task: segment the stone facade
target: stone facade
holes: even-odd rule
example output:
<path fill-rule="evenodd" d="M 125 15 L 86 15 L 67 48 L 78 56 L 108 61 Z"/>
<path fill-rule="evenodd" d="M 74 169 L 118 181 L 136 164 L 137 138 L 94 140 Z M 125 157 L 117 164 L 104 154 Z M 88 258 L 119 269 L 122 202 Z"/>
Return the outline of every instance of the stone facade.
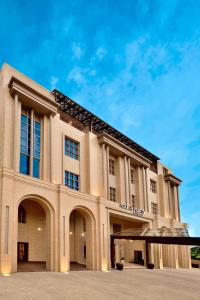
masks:
<path fill-rule="evenodd" d="M 152 162 L 107 134 L 97 135 L 90 131 L 77 129 L 72 123 L 66 122 L 52 93 L 8 65 L 4 64 L 0 73 L 0 273 L 7 273 L 16 272 L 20 256 L 19 243 L 27 243 L 28 250 L 27 261 L 45 261 L 47 270 L 65 272 L 70 270 L 70 261 L 86 265 L 87 269 L 107 271 L 110 267 L 110 236 L 116 229 L 125 230 L 133 228 L 185 228 L 186 224 L 181 224 L 180 217 L 178 186 L 181 182 L 173 175 L 172 171 L 158 161 L 156 165 L 156 171 L 152 167 Z M 39 118 L 41 125 L 40 166 L 38 178 L 20 173 L 20 145 L 21 115 L 24 110 L 29 110 L 31 116 Z M 176 268 L 181 267 L 189 268 L 191 264 L 188 246 L 171 246 L 151 245 L 151 257 L 157 268 L 168 267 Z M 127 263 L 134 260 L 134 251 L 141 251 L 143 260 L 145 265 L 145 254 L 143 242 L 116 242 L 116 259 L 120 260 L 123 255 Z M 79 147 L 79 158 L 75 159 L 65 154 L 65 141 L 66 137 L 78 143 Z M 77 191 L 65 186 L 65 170 L 79 176 L 79 190 Z M 133 215 L 132 211 L 120 206 L 120 204 L 137 207 L 144 211 L 143 215 Z M 19 204 L 25 211 L 25 222 L 19 222 Z M 114 176 L 110 170 L 110 160 L 114 161 Z M 30 173 L 33 168 L 33 155 L 30 155 Z M 110 187 L 115 195 L 110 196 Z M 114 197 L 112 202 L 109 197 Z"/>

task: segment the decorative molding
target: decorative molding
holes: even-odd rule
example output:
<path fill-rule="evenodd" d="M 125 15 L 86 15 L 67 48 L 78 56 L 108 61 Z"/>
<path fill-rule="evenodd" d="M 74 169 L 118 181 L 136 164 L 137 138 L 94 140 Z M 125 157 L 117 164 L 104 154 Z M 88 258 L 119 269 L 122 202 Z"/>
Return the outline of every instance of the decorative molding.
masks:
<path fill-rule="evenodd" d="M 8 86 L 10 90 L 11 96 L 12 94 L 13 98 L 16 93 L 19 97 L 20 101 L 26 106 L 32 108 L 38 112 L 40 112 L 44 114 L 50 114 L 55 115 L 57 112 L 59 106 L 60 105 L 51 99 L 45 96 L 36 90 L 26 84 L 20 80 L 14 77 L 12 77 Z M 51 96 L 50 92 L 49 95 Z"/>

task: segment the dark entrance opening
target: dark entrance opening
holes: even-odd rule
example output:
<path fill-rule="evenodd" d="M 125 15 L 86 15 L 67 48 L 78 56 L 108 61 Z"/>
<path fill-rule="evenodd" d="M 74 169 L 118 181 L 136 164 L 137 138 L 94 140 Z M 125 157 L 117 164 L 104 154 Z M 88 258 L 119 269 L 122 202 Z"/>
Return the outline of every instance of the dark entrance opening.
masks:
<path fill-rule="evenodd" d="M 26 242 L 18 242 L 17 249 L 17 261 L 20 262 L 28 262 L 28 243 Z"/>
<path fill-rule="evenodd" d="M 142 258 L 142 251 L 135 250 L 134 253 L 134 263 L 144 265 L 144 260 Z"/>

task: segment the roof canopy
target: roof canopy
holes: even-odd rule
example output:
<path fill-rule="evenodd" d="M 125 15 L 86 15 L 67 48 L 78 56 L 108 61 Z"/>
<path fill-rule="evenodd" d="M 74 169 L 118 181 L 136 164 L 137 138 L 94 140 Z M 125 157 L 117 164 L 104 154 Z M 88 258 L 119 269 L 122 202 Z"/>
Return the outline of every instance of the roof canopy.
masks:
<path fill-rule="evenodd" d="M 73 100 L 63 94 L 56 89 L 51 92 L 54 94 L 56 100 L 60 105 L 60 109 L 83 124 L 84 127 L 90 126 L 89 127 L 93 132 L 97 134 L 106 133 L 110 135 L 116 139 L 148 159 L 153 162 L 155 162 L 160 159 L 159 158 L 138 144 L 117 130 L 102 120 L 98 117 L 81 106 Z"/>

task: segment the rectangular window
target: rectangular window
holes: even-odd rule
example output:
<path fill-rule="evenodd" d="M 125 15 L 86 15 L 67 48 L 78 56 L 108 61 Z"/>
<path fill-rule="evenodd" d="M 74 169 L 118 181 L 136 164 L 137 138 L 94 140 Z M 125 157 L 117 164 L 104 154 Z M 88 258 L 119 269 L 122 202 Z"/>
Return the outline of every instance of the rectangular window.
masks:
<path fill-rule="evenodd" d="M 157 193 L 157 186 L 155 181 L 154 180 L 150 180 L 150 191 L 153 193 Z"/>
<path fill-rule="evenodd" d="M 110 201 L 111 201 L 115 202 L 116 200 L 116 189 L 112 187 L 110 187 Z"/>
<path fill-rule="evenodd" d="M 65 172 L 65 185 L 69 187 L 70 189 L 77 190 L 78 192 L 79 188 L 79 176 L 73 173 L 66 171 Z"/>
<path fill-rule="evenodd" d="M 152 214 L 158 214 L 158 207 L 156 203 L 151 202 L 151 210 Z"/>
<path fill-rule="evenodd" d="M 39 178 L 40 176 L 40 143 L 41 129 L 40 122 L 34 120 L 33 141 L 33 177 Z"/>
<path fill-rule="evenodd" d="M 109 174 L 114 175 L 115 175 L 115 161 L 113 159 L 109 159 Z"/>
<path fill-rule="evenodd" d="M 65 155 L 69 156 L 70 157 L 78 160 L 79 158 L 79 143 L 72 140 L 68 138 L 65 138 Z"/>
<path fill-rule="evenodd" d="M 113 224 L 113 234 L 121 232 L 121 224 Z"/>
<path fill-rule="evenodd" d="M 27 175 L 30 175 L 30 149 L 31 131 L 31 123 L 29 114 L 27 112 L 27 115 L 23 114 L 21 114 L 21 128 L 20 147 L 20 173 Z"/>
<path fill-rule="evenodd" d="M 134 170 L 132 167 L 130 171 L 131 178 L 131 182 L 133 185 L 135 181 L 135 177 Z"/>

